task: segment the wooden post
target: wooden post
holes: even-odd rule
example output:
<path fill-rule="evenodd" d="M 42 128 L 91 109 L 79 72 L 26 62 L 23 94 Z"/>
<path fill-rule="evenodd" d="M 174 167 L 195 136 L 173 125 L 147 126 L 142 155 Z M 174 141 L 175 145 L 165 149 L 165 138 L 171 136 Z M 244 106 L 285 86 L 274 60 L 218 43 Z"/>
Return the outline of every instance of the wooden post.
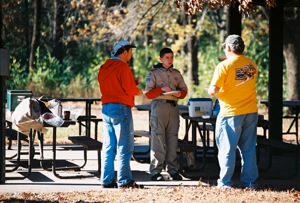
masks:
<path fill-rule="evenodd" d="M 238 9 L 238 5 L 234 5 L 236 6 L 230 6 L 229 8 L 227 24 L 227 34 L 229 35 L 234 34 L 241 35 L 242 24 L 241 19 L 242 19 L 241 14 Z"/>
<path fill-rule="evenodd" d="M 0 149 L 1 147 L 0 154 L 0 184 L 4 184 L 5 182 L 5 142 L 6 138 L 5 133 L 5 95 L 5 80 L 6 80 L 5 76 L 0 76 L 1 77 L 0 81 L 1 97 L 0 112 L 1 116 L 0 121 L 1 125 L 0 130 L 1 128 L 0 136 L 1 134 L 0 143 Z"/>
<path fill-rule="evenodd" d="M 0 139 L 0 184 L 4 184 L 5 182 L 5 142 L 6 138 L 5 133 L 5 121 L 6 123 L 5 114 L 5 103 L 6 83 L 6 76 L 4 76 L 0 74 L 0 90 L 1 94 L 0 103 L 0 116 L 1 114 L 0 121 L 0 130 L 1 128 L 0 134 L 1 138 Z M 0 49 L 3 48 L 2 33 L 3 24 L 2 21 L 2 3 L 0 3 Z"/>
<path fill-rule="evenodd" d="M 283 83 L 283 0 L 276 0 L 276 6 L 270 10 L 269 33 L 269 94 L 268 98 L 269 102 L 269 108 L 268 112 L 270 124 L 269 133 L 269 137 L 270 139 L 282 141 L 282 117 Z"/>

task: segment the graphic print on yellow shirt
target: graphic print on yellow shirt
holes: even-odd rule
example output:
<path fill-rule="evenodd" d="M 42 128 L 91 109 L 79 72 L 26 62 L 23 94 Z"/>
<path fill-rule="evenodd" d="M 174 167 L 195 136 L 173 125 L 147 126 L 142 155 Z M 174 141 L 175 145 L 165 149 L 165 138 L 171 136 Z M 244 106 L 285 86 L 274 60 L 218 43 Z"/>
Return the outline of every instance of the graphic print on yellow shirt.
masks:
<path fill-rule="evenodd" d="M 256 74 L 256 70 L 250 62 L 249 64 L 248 64 L 241 68 L 237 68 L 236 71 L 236 78 L 234 79 L 239 80 L 240 80 L 242 81 L 238 84 L 235 85 L 238 86 L 246 82 L 250 79 L 254 79 L 254 77 Z"/>

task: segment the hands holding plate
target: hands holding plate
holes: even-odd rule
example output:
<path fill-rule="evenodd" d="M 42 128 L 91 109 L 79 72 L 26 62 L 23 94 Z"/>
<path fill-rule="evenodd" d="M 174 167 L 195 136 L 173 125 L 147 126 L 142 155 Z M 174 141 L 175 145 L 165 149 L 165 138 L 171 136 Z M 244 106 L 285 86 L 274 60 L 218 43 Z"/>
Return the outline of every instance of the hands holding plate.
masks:
<path fill-rule="evenodd" d="M 177 90 L 173 91 L 172 91 L 170 87 L 163 87 L 161 88 L 164 92 L 161 94 L 166 95 L 172 95 L 176 97 L 180 97 L 181 93 L 181 92 Z"/>

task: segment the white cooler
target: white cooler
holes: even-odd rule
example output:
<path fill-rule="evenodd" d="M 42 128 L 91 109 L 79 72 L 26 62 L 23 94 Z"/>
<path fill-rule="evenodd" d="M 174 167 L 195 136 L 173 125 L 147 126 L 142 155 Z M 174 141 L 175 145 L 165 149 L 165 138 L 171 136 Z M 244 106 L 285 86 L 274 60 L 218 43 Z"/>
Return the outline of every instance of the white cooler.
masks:
<path fill-rule="evenodd" d="M 204 115 L 208 115 L 211 116 L 212 114 L 212 99 L 210 98 L 190 98 L 188 103 L 189 111 L 189 116 L 192 117 L 200 117 Z"/>

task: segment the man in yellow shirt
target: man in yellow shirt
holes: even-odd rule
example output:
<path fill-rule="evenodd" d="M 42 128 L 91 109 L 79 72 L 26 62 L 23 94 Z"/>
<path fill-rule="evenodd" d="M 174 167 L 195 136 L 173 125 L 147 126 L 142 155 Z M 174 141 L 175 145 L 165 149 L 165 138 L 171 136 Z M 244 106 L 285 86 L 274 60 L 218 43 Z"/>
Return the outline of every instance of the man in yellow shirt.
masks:
<path fill-rule="evenodd" d="M 230 35 L 225 39 L 224 48 L 226 59 L 218 64 L 215 70 L 208 92 L 212 96 L 218 96 L 221 109 L 216 121 L 216 143 L 219 151 L 218 155 L 218 159 L 220 167 L 220 172 L 218 182 L 218 188 L 230 188 L 233 186 L 232 177 L 234 173 L 236 157 L 236 148 L 240 153 L 242 166 L 240 180 L 244 187 L 253 188 L 257 187 L 258 171 L 256 159 L 256 140 L 257 136 L 256 129 L 257 127 L 258 113 L 256 94 L 256 88 L 257 66 L 252 60 L 244 56 L 243 53 L 245 47 L 243 39 L 238 35 Z"/>

